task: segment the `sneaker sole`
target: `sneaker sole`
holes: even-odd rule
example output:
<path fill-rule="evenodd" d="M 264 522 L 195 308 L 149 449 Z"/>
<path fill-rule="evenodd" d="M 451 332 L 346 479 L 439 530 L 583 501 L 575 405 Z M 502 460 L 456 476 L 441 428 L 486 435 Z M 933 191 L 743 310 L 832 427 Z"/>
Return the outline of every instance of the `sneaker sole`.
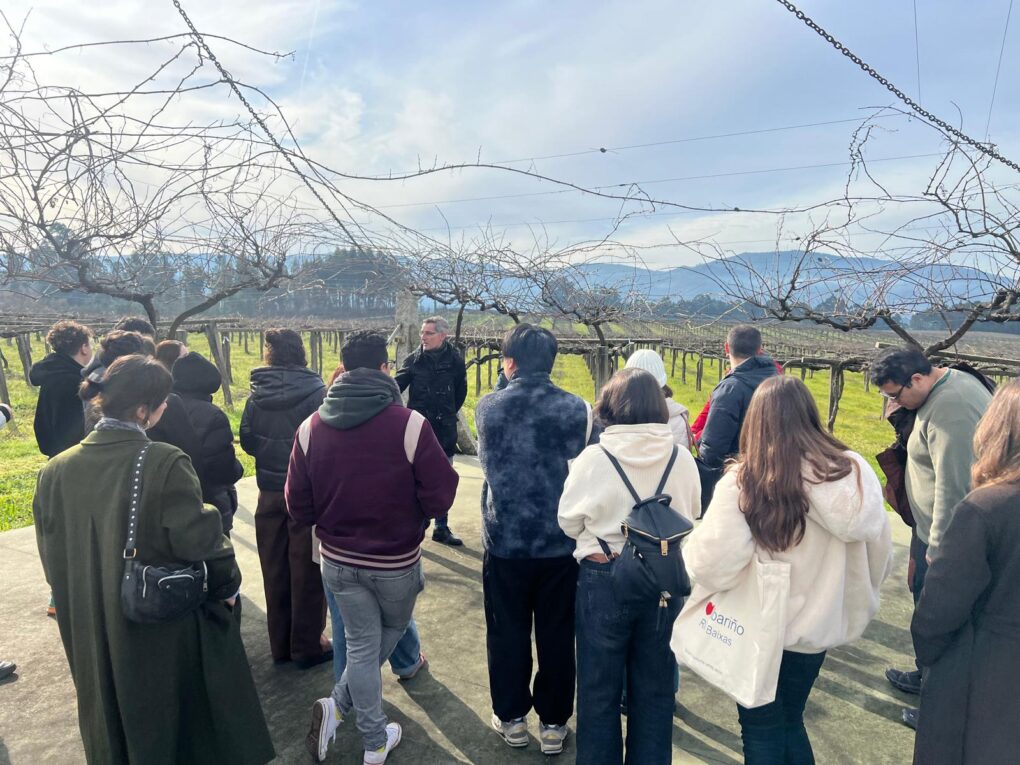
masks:
<path fill-rule="evenodd" d="M 316 702 L 313 707 L 311 727 L 306 737 L 306 748 L 309 753 L 316 762 L 322 762 L 326 758 L 320 743 L 321 736 L 325 726 L 325 711 L 322 704 Z"/>
<path fill-rule="evenodd" d="M 521 741 L 512 741 L 505 735 L 496 719 L 493 719 L 492 724 L 493 729 L 498 733 L 508 746 L 515 748 L 522 748 L 527 746 L 529 742 L 527 738 Z"/>
<path fill-rule="evenodd" d="M 558 755 L 562 753 L 564 746 L 564 742 L 560 741 L 555 744 L 547 744 L 540 739 L 541 751 L 543 755 L 551 756 Z"/>

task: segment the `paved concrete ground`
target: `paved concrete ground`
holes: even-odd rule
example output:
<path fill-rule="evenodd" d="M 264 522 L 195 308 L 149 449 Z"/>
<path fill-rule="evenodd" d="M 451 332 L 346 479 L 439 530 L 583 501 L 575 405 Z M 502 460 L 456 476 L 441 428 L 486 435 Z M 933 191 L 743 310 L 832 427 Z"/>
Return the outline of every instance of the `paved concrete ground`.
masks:
<path fill-rule="evenodd" d="M 428 583 L 415 612 L 432 670 L 403 685 L 386 673 L 384 692 L 387 713 L 404 726 L 404 740 L 388 761 L 399 763 L 537 763 L 544 760 L 534 739 L 526 750 L 510 750 L 490 729 L 481 586 L 481 554 L 478 504 L 480 472 L 473 458 L 457 458 L 461 486 L 451 525 L 467 542 L 464 548 L 452 549 L 426 542 L 424 557 Z M 0 764 L 24 765 L 82 763 L 84 759 L 77 728 L 75 695 L 54 621 L 44 616 L 48 592 L 37 556 L 32 528 L 0 534 L 0 658 L 16 660 L 19 676 L 0 685 Z M 819 763 L 909 763 L 913 734 L 898 722 L 900 707 L 911 699 L 889 688 L 881 673 L 887 665 L 907 666 L 912 658 L 908 625 L 912 604 L 903 584 L 908 532 L 896 518 L 897 568 L 885 588 L 881 612 L 859 642 L 829 654 L 807 707 L 807 724 Z M 240 483 L 241 505 L 233 537 L 244 578 L 244 641 L 281 763 L 308 762 L 302 743 L 313 699 L 327 694 L 333 682 L 329 664 L 304 672 L 272 665 L 265 633 L 264 603 L 251 514 L 257 494 L 252 478 Z M 719 693 L 685 671 L 674 726 L 674 762 L 736 764 L 742 761 L 735 706 Z M 360 763 L 360 741 L 352 724 L 344 725 L 326 762 Z M 558 764 L 574 763 L 572 738 Z M 530 723 L 533 733 L 538 725 L 532 714 Z"/>

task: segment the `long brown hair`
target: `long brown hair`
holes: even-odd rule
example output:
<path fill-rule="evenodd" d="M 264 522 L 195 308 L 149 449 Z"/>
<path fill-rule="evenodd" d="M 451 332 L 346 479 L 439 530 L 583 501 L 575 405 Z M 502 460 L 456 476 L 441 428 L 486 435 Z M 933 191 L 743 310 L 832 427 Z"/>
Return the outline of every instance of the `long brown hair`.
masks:
<path fill-rule="evenodd" d="M 854 461 L 844 453 L 848 447 L 822 429 L 817 405 L 805 384 L 793 376 L 774 376 L 760 384 L 753 396 L 741 430 L 737 477 L 741 509 L 757 543 L 771 552 L 783 551 L 800 543 L 805 533 L 809 506 L 805 483 L 819 484 L 838 480 L 849 475 L 854 468 Z M 811 470 L 804 472 L 805 461 Z"/>
<path fill-rule="evenodd" d="M 973 489 L 987 484 L 1020 482 L 1020 380 L 1016 380 L 999 388 L 979 423 L 975 432 L 973 444 L 975 459 L 972 469 Z"/>

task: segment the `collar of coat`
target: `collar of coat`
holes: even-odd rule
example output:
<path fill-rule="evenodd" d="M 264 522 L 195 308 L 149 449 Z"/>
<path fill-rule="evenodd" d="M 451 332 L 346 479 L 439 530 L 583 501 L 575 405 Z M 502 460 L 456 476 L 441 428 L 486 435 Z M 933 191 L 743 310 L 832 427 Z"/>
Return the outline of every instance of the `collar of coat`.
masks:
<path fill-rule="evenodd" d="M 83 444 L 90 444 L 101 445 L 132 441 L 140 444 L 150 439 L 145 434 L 137 431 L 127 430 L 109 430 L 97 431 L 93 430 L 82 441 Z"/>

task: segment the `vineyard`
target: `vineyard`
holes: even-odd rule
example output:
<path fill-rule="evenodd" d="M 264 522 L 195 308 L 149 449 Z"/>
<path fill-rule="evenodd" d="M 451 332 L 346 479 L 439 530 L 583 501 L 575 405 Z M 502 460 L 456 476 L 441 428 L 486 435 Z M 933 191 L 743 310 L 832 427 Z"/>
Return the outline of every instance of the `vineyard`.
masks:
<path fill-rule="evenodd" d="M 676 400 L 696 415 L 727 368 L 722 348 L 728 324 L 704 326 L 625 322 L 607 325 L 604 344 L 583 326 L 555 317 L 530 317 L 550 329 L 560 340 L 560 353 L 553 375 L 558 385 L 592 402 L 597 389 L 639 347 L 651 347 L 663 355 Z M 870 459 L 891 440 L 891 431 L 882 420 L 883 399 L 869 386 L 864 372 L 878 345 L 896 341 L 891 332 L 844 333 L 777 323 L 761 325 L 766 351 L 809 386 L 835 434 Z M 0 398 L 12 402 L 16 420 L 0 436 L 0 459 L 5 467 L 0 478 L 0 530 L 31 524 L 31 501 L 36 472 L 46 459 L 38 453 L 31 424 L 38 392 L 28 383 L 27 370 L 45 355 L 44 332 L 58 317 L 0 316 Z M 223 372 L 224 383 L 218 403 L 226 410 L 236 434 L 248 389 L 248 373 L 261 363 L 266 326 L 253 321 L 224 318 L 213 322 L 189 322 L 176 335 L 194 351 L 213 359 Z M 311 367 L 327 380 L 335 367 L 345 334 L 359 328 L 373 327 L 391 336 L 394 359 L 402 359 L 416 333 L 418 316 L 407 333 L 392 319 L 360 319 L 356 322 L 292 322 L 288 325 L 302 333 Z M 465 321 L 460 340 L 468 366 L 469 391 L 464 413 L 471 427 L 476 400 L 493 388 L 499 363 L 499 340 L 511 322 L 476 313 Z M 957 353 L 1000 380 L 1016 376 L 1020 368 L 1020 341 L 1009 336 L 971 332 Z M 80 317 L 100 335 L 117 321 L 111 317 Z M 254 473 L 253 461 L 238 450 L 247 476 Z"/>

